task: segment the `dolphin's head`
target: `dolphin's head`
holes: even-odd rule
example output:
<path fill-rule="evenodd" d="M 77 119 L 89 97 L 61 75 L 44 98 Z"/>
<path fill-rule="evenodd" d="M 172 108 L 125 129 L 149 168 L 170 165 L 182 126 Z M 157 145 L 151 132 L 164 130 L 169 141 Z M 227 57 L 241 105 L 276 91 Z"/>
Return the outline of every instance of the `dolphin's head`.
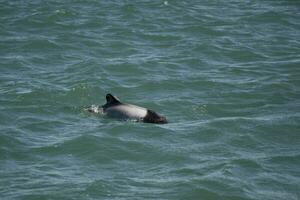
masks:
<path fill-rule="evenodd" d="M 143 120 L 143 122 L 149 123 L 153 123 L 162 124 L 168 123 L 166 117 L 161 116 L 159 115 L 155 112 L 151 110 L 147 110 L 147 113 Z"/>

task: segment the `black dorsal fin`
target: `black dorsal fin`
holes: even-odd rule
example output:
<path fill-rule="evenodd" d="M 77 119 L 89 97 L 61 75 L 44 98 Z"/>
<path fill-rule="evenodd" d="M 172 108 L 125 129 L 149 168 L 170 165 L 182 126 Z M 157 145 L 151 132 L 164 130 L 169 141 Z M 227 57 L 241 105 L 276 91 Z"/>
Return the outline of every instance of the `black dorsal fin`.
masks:
<path fill-rule="evenodd" d="M 121 102 L 115 97 L 111 94 L 107 94 L 106 96 L 107 104 L 116 104 Z"/>

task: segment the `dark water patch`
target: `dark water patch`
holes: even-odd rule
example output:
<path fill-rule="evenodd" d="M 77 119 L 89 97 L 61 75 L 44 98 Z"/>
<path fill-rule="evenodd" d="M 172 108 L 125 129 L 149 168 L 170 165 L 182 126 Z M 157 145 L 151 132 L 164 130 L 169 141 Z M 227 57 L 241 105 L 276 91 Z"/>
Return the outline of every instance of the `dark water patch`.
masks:
<path fill-rule="evenodd" d="M 265 165 L 270 169 L 276 170 L 276 171 L 280 169 L 280 171 L 286 171 L 289 175 L 290 176 L 295 176 L 297 172 L 294 169 L 295 166 L 299 164 L 298 161 L 299 155 L 296 151 L 292 151 L 289 149 L 281 149 L 281 152 L 276 155 L 273 155 L 269 157 L 264 159 L 264 165 Z M 285 181 L 290 182 L 287 180 L 291 179 L 287 177 Z M 290 178 L 293 180 L 297 182 L 297 180 L 293 178 Z"/>
<path fill-rule="evenodd" d="M 72 139 L 66 139 L 62 143 L 54 144 L 48 146 L 40 147 L 34 150 L 40 153 L 53 156 L 66 155 L 72 155 L 78 157 L 83 160 L 91 162 L 95 162 L 100 164 L 109 163 L 117 161 L 136 162 L 150 162 L 162 159 L 166 157 L 176 157 L 180 158 L 180 156 L 173 155 L 173 153 L 162 147 L 156 148 L 150 143 L 146 143 L 142 142 L 137 139 L 129 139 L 107 136 L 103 136 L 81 135 L 83 136 L 76 137 Z"/>
<path fill-rule="evenodd" d="M 4 162 L 7 160 L 13 159 L 20 160 L 24 160 L 31 159 L 31 155 L 29 155 L 27 154 L 26 145 L 22 139 L 22 138 L 20 134 L 22 133 L 18 133 L 11 131 L 6 130 L 8 129 L 2 129 L 2 132 L 6 132 L 6 134 L 4 134 L 0 135 L 0 141 L 1 146 L 0 151 L 0 159 Z M 6 168 L 2 169 L 5 170 L 5 169 Z"/>
<path fill-rule="evenodd" d="M 252 178 L 254 179 L 253 181 L 255 184 L 256 193 L 256 197 L 259 198 L 266 194 L 267 194 L 269 200 L 277 196 L 277 198 L 282 198 L 297 199 L 298 195 L 299 195 L 298 192 L 295 187 L 295 183 L 291 182 L 293 183 L 287 183 L 291 181 L 286 182 L 285 177 L 281 177 L 280 175 L 276 174 L 269 173 L 265 173 L 260 176 Z M 274 192 L 273 189 L 276 188 Z"/>

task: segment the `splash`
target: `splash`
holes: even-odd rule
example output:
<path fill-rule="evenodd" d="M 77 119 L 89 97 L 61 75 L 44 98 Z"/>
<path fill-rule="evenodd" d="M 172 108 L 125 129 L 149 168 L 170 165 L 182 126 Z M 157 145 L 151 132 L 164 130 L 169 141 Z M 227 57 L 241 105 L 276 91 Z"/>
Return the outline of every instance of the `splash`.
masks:
<path fill-rule="evenodd" d="M 103 108 L 100 106 L 95 105 L 91 105 L 90 107 L 83 109 L 86 111 L 87 111 L 95 113 L 99 113 L 103 114 Z"/>

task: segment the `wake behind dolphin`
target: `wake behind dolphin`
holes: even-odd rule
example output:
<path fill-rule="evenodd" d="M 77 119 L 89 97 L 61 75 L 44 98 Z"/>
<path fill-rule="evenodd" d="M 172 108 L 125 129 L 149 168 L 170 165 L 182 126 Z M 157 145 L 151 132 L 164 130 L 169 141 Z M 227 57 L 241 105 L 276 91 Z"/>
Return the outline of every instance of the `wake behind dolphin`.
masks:
<path fill-rule="evenodd" d="M 134 120 L 143 122 L 148 123 L 155 123 L 162 124 L 167 123 L 167 121 L 165 117 L 161 116 L 155 112 L 151 110 L 141 107 L 134 105 L 121 103 L 117 98 L 110 94 L 107 94 L 106 97 L 107 102 L 105 105 L 101 106 L 92 106 L 86 109 L 87 110 L 91 112 L 99 113 L 103 113 L 106 114 L 111 117 L 126 120 Z"/>

